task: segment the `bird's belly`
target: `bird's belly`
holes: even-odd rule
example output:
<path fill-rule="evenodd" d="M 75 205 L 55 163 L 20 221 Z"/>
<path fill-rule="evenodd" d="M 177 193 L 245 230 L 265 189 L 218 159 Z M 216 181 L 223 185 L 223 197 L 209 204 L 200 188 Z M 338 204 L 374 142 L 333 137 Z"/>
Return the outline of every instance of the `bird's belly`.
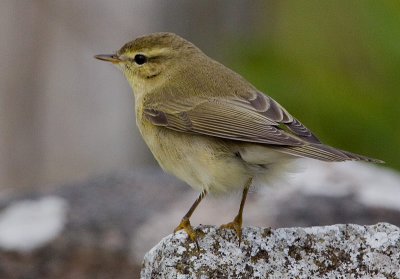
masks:
<path fill-rule="evenodd" d="M 244 161 L 235 156 L 233 152 L 227 144 L 220 140 L 204 136 L 180 133 L 161 127 L 157 127 L 150 124 L 139 127 L 143 137 L 149 148 L 160 165 L 165 171 L 174 175 L 185 182 L 198 191 L 206 190 L 211 193 L 217 194 L 241 189 L 245 184 L 248 179 L 252 176 Z"/>

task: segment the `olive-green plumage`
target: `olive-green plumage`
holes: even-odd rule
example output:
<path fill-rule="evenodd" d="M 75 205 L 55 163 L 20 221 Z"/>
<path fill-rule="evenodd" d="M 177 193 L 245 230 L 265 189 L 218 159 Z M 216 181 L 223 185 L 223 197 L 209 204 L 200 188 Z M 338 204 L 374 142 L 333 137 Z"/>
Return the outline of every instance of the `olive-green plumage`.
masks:
<path fill-rule="evenodd" d="M 373 162 L 379 161 L 324 145 L 315 135 L 274 100 L 258 90 L 241 76 L 210 58 L 190 42 L 172 33 L 154 33 L 134 40 L 126 44 L 115 55 L 100 55 L 96 57 L 113 63 L 123 71 L 134 92 L 137 124 L 144 139 L 153 154 L 163 169 L 181 179 L 197 190 L 206 192 L 219 193 L 240 189 L 250 180 L 264 181 L 282 171 L 287 163 L 298 157 L 306 157 L 326 161 L 336 161 L 359 160 Z"/>

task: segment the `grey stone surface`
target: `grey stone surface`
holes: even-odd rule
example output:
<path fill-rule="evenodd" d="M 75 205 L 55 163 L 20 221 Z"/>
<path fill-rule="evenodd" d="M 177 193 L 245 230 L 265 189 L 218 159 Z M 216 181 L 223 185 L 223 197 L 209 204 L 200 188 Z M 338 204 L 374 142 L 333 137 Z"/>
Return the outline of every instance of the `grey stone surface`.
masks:
<path fill-rule="evenodd" d="M 141 275 L 142 279 L 159 278 L 178 278 L 182 279 L 191 278 L 400 278 L 400 228 L 387 223 L 379 223 L 371 226 L 349 225 L 337 225 L 321 227 L 271 229 L 254 227 L 244 228 L 243 235 L 243 240 L 239 248 L 236 236 L 230 231 L 222 230 L 212 226 L 198 226 L 197 230 L 201 236 L 199 240 L 200 250 L 188 239 L 185 233 L 181 232 L 167 236 L 157 245 L 147 253 L 144 259 Z"/>

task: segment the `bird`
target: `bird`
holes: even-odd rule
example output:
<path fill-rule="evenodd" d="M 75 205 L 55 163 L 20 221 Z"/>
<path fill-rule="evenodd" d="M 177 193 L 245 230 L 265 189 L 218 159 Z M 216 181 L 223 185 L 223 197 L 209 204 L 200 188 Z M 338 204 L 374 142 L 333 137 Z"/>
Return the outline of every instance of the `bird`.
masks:
<path fill-rule="evenodd" d="M 185 182 L 200 193 L 195 201 L 173 232 L 184 230 L 190 239 L 198 244 L 198 235 L 190 222 L 190 218 L 197 207 L 207 194 L 221 195 L 236 191 L 243 191 L 238 212 L 232 221 L 220 227 L 235 231 L 240 243 L 242 236 L 243 211 L 247 195 L 253 181 L 264 181 L 286 170 L 285 166 L 299 158 L 310 158 L 327 162 L 360 161 L 379 163 L 383 161 L 341 150 L 322 143 L 320 139 L 276 101 L 259 90 L 239 74 L 209 57 L 192 43 L 176 34 L 167 32 L 160 32 L 141 36 L 125 44 L 116 53 L 95 55 L 97 59 L 112 63 L 123 72 L 133 91 L 137 126 L 146 144 L 163 170 Z"/>

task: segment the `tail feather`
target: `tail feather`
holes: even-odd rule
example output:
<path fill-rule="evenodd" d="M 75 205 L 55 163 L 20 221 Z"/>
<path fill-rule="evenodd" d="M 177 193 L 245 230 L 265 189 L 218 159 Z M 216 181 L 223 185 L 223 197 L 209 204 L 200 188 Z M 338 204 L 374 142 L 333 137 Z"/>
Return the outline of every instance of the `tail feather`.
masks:
<path fill-rule="evenodd" d="M 356 154 L 346 151 L 337 149 L 327 145 L 321 144 L 308 144 L 310 145 L 298 146 L 283 146 L 275 147 L 276 150 L 281 152 L 295 156 L 306 158 L 311 158 L 319 160 L 332 162 L 349 161 L 363 161 L 375 163 L 384 163 L 383 161 Z"/>
<path fill-rule="evenodd" d="M 374 163 L 386 163 L 382 160 L 380 160 L 378 159 L 372 158 L 365 156 L 353 153 L 346 151 L 342 151 L 341 149 L 341 152 L 345 154 L 353 160 L 360 161 L 364 161 Z"/>

